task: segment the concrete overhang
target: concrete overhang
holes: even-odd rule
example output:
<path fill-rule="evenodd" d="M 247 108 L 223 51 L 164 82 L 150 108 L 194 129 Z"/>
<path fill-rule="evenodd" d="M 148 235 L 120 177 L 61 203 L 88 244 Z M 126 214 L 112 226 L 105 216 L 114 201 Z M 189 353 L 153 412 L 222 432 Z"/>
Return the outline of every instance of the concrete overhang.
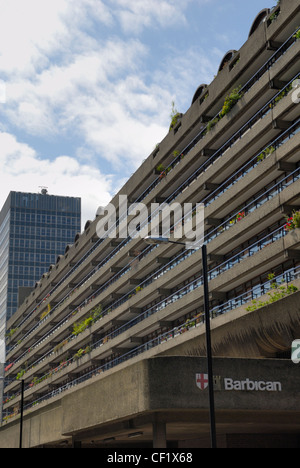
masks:
<path fill-rule="evenodd" d="M 139 361 L 129 365 L 108 371 L 92 380 L 80 384 L 69 393 L 59 397 L 52 403 L 27 412 L 24 416 L 24 447 L 55 446 L 75 439 L 86 445 L 106 443 L 108 439 L 118 444 L 128 443 L 133 433 L 145 446 L 152 443 L 152 429 L 159 420 L 166 425 L 166 440 L 185 440 L 209 436 L 209 419 L 208 415 L 209 395 L 206 383 L 206 358 L 191 356 L 163 356 Z M 283 432 L 300 433 L 300 407 L 298 393 L 300 382 L 299 368 L 289 360 L 263 359 L 213 358 L 214 387 L 217 433 L 219 437 L 223 434 L 234 433 L 269 433 L 279 434 Z M 19 426 L 18 421 L 3 426 L 0 430 L 0 447 L 12 446 L 18 440 Z M 196 383 L 202 379 L 204 386 Z"/>

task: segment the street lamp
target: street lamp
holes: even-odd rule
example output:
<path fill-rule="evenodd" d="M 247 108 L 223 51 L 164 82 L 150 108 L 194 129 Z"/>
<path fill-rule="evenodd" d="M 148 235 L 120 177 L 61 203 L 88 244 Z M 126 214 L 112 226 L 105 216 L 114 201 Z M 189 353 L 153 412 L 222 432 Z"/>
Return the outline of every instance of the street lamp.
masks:
<path fill-rule="evenodd" d="M 211 341 L 210 318 L 209 303 L 208 280 L 207 257 L 207 251 L 206 244 L 202 244 L 201 248 L 202 252 L 203 285 L 204 289 L 204 312 L 205 316 L 206 338 L 207 361 L 208 375 L 209 399 L 210 426 L 211 444 L 211 448 L 217 448 L 216 441 L 216 432 L 215 415 L 214 400 L 213 381 L 212 358 Z M 173 241 L 166 237 L 145 236 L 144 240 L 149 244 L 161 244 L 170 243 L 182 245 L 186 245 L 185 243 L 177 241 Z"/>
<path fill-rule="evenodd" d="M 19 444 L 19 448 L 22 448 L 23 427 L 23 419 L 24 401 L 24 388 L 25 384 L 23 378 L 21 381 L 21 394 L 20 413 L 20 427 Z"/>

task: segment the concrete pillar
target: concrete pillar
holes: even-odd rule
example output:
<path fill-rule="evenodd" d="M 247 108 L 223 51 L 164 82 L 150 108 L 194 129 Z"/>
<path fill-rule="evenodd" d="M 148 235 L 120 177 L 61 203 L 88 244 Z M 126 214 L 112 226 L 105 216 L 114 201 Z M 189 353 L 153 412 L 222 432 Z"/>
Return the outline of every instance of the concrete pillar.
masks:
<path fill-rule="evenodd" d="M 82 448 L 81 445 L 81 441 L 77 440 L 73 437 L 72 440 L 72 448 Z"/>
<path fill-rule="evenodd" d="M 166 438 L 166 422 L 156 421 L 154 422 L 153 423 L 153 448 L 165 448 L 167 447 Z"/>

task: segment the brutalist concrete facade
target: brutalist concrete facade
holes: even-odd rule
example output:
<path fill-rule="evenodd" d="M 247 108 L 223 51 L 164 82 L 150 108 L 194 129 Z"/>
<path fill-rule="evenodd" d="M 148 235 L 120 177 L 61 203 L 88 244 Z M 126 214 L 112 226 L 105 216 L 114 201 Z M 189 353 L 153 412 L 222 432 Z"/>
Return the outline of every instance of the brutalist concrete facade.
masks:
<path fill-rule="evenodd" d="M 300 271 L 300 230 L 286 231 L 286 217 L 300 208 L 299 125 L 299 106 L 296 87 L 299 74 L 300 41 L 297 37 L 300 21 L 300 6 L 297 0 L 282 0 L 274 9 L 261 11 L 252 24 L 248 40 L 239 51 L 229 51 L 222 61 L 218 74 L 212 83 L 199 86 L 186 113 L 179 116 L 176 124 L 111 202 L 118 208 L 120 195 L 126 195 L 131 202 L 154 203 L 203 203 L 205 207 L 205 236 L 208 254 L 211 321 L 215 379 L 218 446 L 298 446 L 300 432 L 299 417 L 300 406 L 297 399 L 297 365 L 290 360 L 291 342 L 300 337 L 299 305 Z M 24 380 L 24 444 L 28 447 L 106 447 L 209 447 L 208 395 L 196 385 L 196 375 L 205 373 L 205 329 L 203 321 L 203 281 L 201 267 L 201 250 L 188 250 L 177 244 L 148 246 L 143 239 L 99 238 L 96 231 L 99 217 L 95 217 L 59 258 L 8 324 L 6 375 L 4 402 L 5 419 L 0 430 L 0 446 L 17 446 L 21 403 L 20 380 Z M 218 386 L 224 373 L 236 382 L 276 382 L 281 385 L 274 392 L 259 384 L 220 390 Z M 226 109 L 223 104 L 234 89 L 237 99 Z M 156 170 L 161 163 L 165 170 Z"/>

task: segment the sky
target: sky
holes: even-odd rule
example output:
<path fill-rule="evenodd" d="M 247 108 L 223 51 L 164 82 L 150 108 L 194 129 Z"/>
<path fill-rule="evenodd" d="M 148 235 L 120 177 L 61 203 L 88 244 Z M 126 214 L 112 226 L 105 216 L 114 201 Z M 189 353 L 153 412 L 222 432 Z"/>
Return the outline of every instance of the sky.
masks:
<path fill-rule="evenodd" d="M 177 110 L 184 114 L 190 107 L 194 93 L 200 84 L 210 84 L 217 73 L 221 61 L 226 52 L 232 49 L 239 50 L 246 40 L 255 17 L 262 9 L 274 7 L 277 0 L 253 0 L 249 1 L 231 0 L 0 0 L 0 210 L 10 191 L 38 192 L 46 186 L 49 194 L 82 197 L 82 227 L 88 219 L 94 220 L 98 206 L 105 206 L 165 136 L 168 132 L 173 101 Z"/>

